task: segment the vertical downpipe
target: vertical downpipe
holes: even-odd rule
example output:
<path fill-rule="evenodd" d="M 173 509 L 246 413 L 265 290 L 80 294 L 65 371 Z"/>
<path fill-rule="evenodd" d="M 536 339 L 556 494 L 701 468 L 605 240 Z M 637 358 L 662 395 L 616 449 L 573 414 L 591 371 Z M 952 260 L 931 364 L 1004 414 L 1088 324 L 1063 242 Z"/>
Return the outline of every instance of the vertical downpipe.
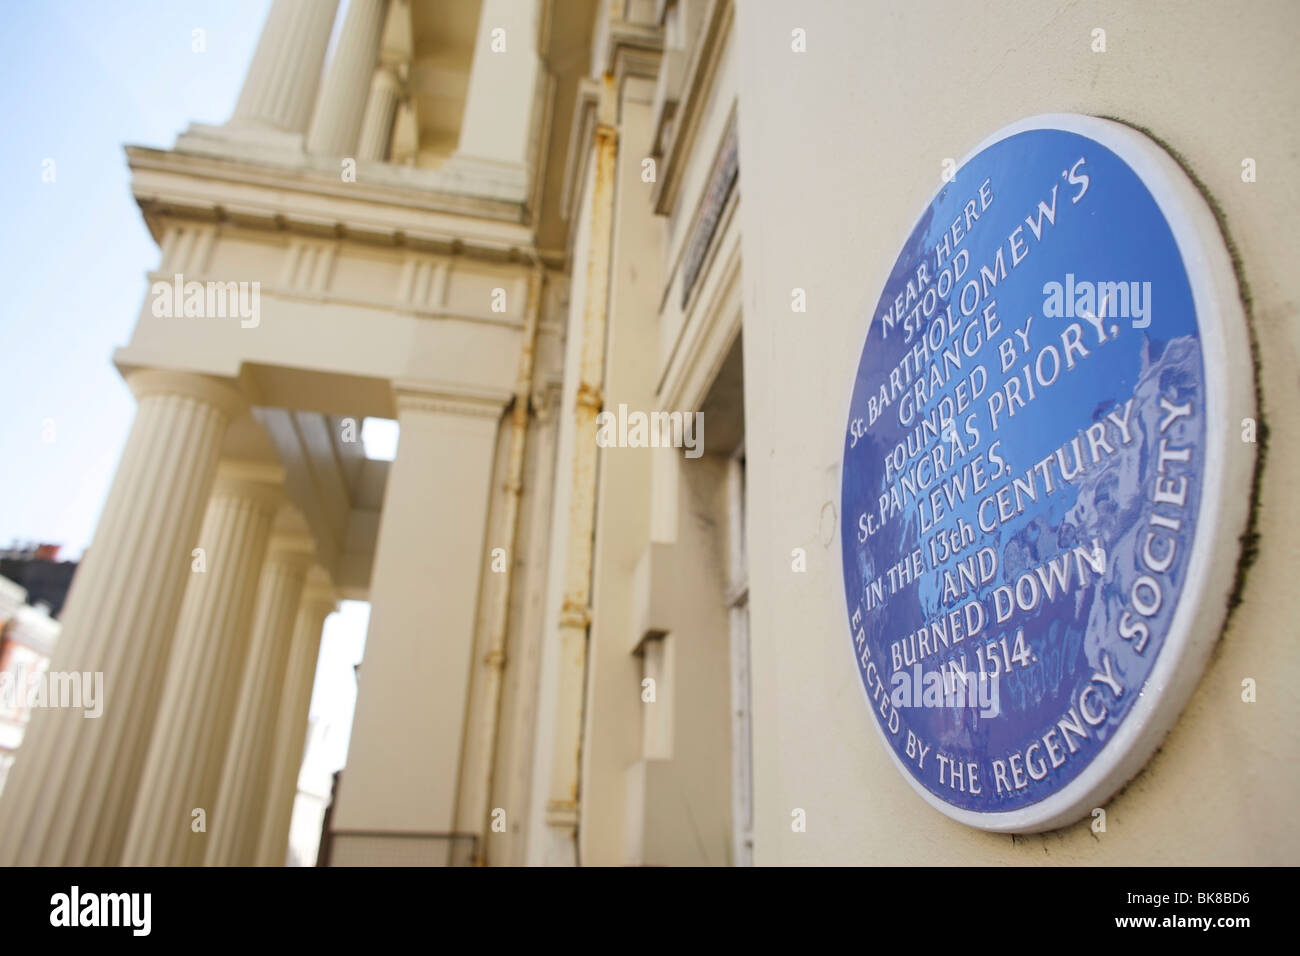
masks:
<path fill-rule="evenodd" d="M 595 165 L 579 378 L 574 411 L 575 433 L 563 604 L 558 622 L 559 668 L 556 703 L 555 739 L 545 815 L 549 845 L 560 858 L 554 862 L 578 863 L 577 839 L 587 640 L 590 621 L 590 599 L 597 462 L 596 425 L 602 405 L 617 138 L 615 81 L 612 74 L 605 75 L 599 104 L 595 134 Z"/>
<path fill-rule="evenodd" d="M 501 700 L 506 662 L 505 653 L 523 484 L 523 470 L 539 317 L 544 281 L 544 268 L 534 255 L 534 267 L 529 279 L 525 324 L 512 413 L 503 525 L 506 535 L 506 565 L 496 595 L 492 630 L 484 662 L 487 666 L 486 744 L 487 750 L 482 793 L 484 815 L 476 855 L 476 865 L 487 865 L 486 845 L 491 831 L 492 800 L 500 727 Z"/>

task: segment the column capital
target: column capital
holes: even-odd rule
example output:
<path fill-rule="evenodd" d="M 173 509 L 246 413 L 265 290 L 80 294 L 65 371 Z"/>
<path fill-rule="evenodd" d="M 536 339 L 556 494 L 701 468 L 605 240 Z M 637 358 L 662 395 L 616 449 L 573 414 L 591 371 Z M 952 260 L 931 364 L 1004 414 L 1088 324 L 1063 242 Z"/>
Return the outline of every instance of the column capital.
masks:
<path fill-rule="evenodd" d="M 405 63 L 391 62 L 380 62 L 376 67 L 372 80 L 372 87 L 378 87 L 400 95 L 403 91 L 408 68 Z"/>
<path fill-rule="evenodd" d="M 239 417 L 248 407 L 248 401 L 236 386 L 220 379 L 198 373 L 161 369 L 137 369 L 124 374 L 127 385 L 138 400 L 153 395 L 173 395 L 193 398 L 215 407 L 229 420 Z"/>
<path fill-rule="evenodd" d="M 315 542 L 311 535 L 287 531 L 274 531 L 269 541 L 266 562 L 290 566 L 305 573 L 311 565 L 315 550 Z"/>
<path fill-rule="evenodd" d="M 267 561 L 291 566 L 305 574 L 314 561 L 316 542 L 305 519 L 299 510 L 292 505 L 286 505 L 280 509 L 275 518 L 268 547 Z"/>
<path fill-rule="evenodd" d="M 307 574 L 306 581 L 301 599 L 301 606 L 306 607 L 310 605 L 324 605 L 329 607 L 327 614 L 337 609 L 338 595 L 329 573 L 321 565 L 313 565 Z"/>
<path fill-rule="evenodd" d="M 399 411 L 414 411 L 437 412 L 468 417 L 499 418 L 513 394 L 508 388 L 474 387 L 407 380 L 393 381 L 394 396 Z"/>
<path fill-rule="evenodd" d="M 219 463 L 211 497 L 233 497 L 246 498 L 273 512 L 284 504 L 283 486 L 285 471 L 282 466 L 268 462 L 243 459 L 224 459 Z"/>

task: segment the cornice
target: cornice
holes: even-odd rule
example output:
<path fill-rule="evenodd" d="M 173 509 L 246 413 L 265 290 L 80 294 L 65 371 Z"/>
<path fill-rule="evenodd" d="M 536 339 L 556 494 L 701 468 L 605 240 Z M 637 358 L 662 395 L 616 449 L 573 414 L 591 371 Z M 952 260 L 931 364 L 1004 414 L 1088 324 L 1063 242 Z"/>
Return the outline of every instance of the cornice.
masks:
<path fill-rule="evenodd" d="M 219 463 L 211 494 L 212 499 L 234 498 L 248 501 L 263 511 L 273 514 L 280 509 L 286 500 L 283 485 L 285 472 L 282 466 L 265 462 L 234 459 L 225 459 Z"/>
<path fill-rule="evenodd" d="M 521 330 L 524 324 L 522 316 L 488 312 L 472 313 L 443 306 L 425 306 L 375 297 L 371 298 L 295 288 L 258 279 L 261 297 L 305 302 L 356 307 L 423 319 L 462 322 L 481 325 L 490 325 L 513 330 Z M 186 281 L 206 282 L 211 281 L 221 282 L 232 281 L 227 277 L 214 275 L 206 272 L 186 271 L 183 276 Z M 145 274 L 150 286 L 156 282 L 173 283 L 175 273 L 169 272 L 151 271 Z"/>
<path fill-rule="evenodd" d="M 156 238 L 160 230 L 158 220 L 166 217 L 191 218 L 319 237 L 337 237 L 390 246 L 405 246 L 484 257 L 499 261 L 530 260 L 534 255 L 532 228 L 523 223 L 524 206 L 465 194 L 438 192 L 403 183 L 346 183 L 314 169 L 260 164 L 233 159 L 139 147 L 127 147 L 133 193 Z"/>

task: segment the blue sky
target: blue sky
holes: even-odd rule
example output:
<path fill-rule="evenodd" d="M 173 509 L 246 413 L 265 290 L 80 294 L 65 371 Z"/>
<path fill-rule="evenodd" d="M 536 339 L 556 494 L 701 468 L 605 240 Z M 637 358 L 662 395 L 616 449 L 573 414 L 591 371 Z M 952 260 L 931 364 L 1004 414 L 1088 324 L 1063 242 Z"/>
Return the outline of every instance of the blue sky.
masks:
<path fill-rule="evenodd" d="M 158 263 L 158 251 L 130 194 L 124 144 L 169 147 L 190 122 L 223 123 L 232 111 L 270 0 L 49 0 L 5 4 L 0 54 L 7 80 L 0 87 L 5 146 L 0 152 L 0 189 L 6 216 L 0 244 L 0 379 L 4 393 L 0 449 L 0 546 L 28 539 L 64 545 L 64 557 L 77 558 L 89 543 L 134 414 L 135 402 L 111 363 L 112 351 L 127 342 L 147 290 L 146 272 Z M 319 716 L 350 723 L 354 686 L 351 667 L 360 656 L 369 606 L 348 603 L 327 623 L 312 710 Z M 194 50 L 194 30 L 203 30 L 204 52 Z M 42 182 L 42 172 L 53 159 L 54 183 Z"/>
<path fill-rule="evenodd" d="M 4 118 L 6 147 L 0 154 L 6 220 L 0 243 L 0 377 L 7 400 L 0 438 L 0 546 L 15 538 L 63 544 L 66 557 L 78 557 L 89 541 L 134 414 L 134 401 L 110 361 L 113 349 L 127 342 L 146 291 L 145 273 L 158 262 L 158 251 L 131 196 L 123 144 L 168 147 L 191 120 L 222 123 L 232 109 L 270 0 L 92 2 L 85 0 L 7 5 L 0 49 L 8 81 L 0 86 L 0 115 Z M 194 29 L 205 30 L 206 52 L 191 49 Z M 54 161 L 54 183 L 41 181 L 46 159 Z"/>

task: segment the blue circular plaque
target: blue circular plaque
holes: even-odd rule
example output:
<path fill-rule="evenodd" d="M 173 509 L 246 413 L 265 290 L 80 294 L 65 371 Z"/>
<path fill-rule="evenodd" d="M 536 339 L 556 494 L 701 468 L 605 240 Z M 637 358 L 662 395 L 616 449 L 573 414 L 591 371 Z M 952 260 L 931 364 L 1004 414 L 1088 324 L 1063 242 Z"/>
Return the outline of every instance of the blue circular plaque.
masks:
<path fill-rule="evenodd" d="M 1248 511 L 1255 445 L 1242 433 L 1255 405 L 1246 327 L 1231 263 L 1208 205 L 1178 165 L 1152 141 L 1126 126 L 1088 116 L 1054 115 L 1024 121 L 997 133 L 962 163 L 926 209 L 902 248 L 869 321 L 848 415 L 842 474 L 842 559 L 852 653 L 874 722 L 897 766 L 928 803 L 961 822 L 991 830 L 1023 832 L 1061 827 L 1100 805 L 1141 768 L 1178 716 L 1222 627 Z"/>

